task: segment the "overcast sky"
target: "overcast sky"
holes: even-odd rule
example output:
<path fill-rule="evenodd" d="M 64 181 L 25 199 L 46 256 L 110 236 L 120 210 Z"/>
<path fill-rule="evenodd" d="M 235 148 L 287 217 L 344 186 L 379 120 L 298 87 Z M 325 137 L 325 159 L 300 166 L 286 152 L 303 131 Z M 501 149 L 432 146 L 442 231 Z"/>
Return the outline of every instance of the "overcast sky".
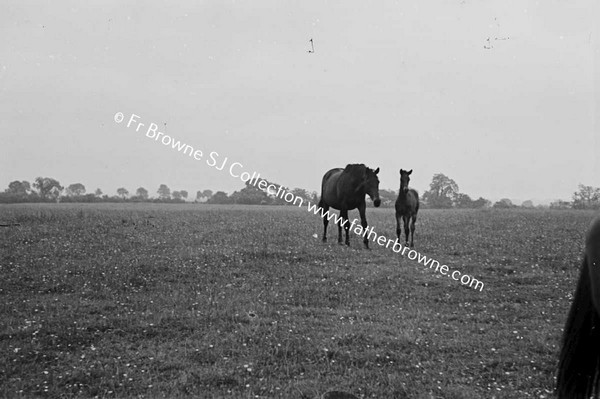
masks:
<path fill-rule="evenodd" d="M 121 186 L 133 193 L 141 185 L 154 194 L 161 183 L 194 195 L 199 188 L 231 192 L 244 186 L 238 179 L 150 139 L 114 119 L 114 113 L 137 114 L 144 124 L 156 123 L 163 132 L 202 151 L 206 160 L 211 151 L 284 186 L 319 190 L 321 178 L 328 169 L 358 162 L 380 170 L 380 188 L 399 189 L 399 168 L 413 169 L 411 185 L 422 192 L 427 189 L 434 173 L 445 173 L 472 197 L 527 199 L 569 199 L 579 183 L 600 187 L 600 127 L 594 121 L 600 111 L 596 95 L 600 89 L 599 41 L 596 30 L 598 10 L 593 1 L 488 1 L 458 0 L 414 1 L 214 1 L 164 2 L 93 1 L 22 2 L 3 2 L 0 27 L 0 190 L 14 180 L 34 180 L 38 175 L 56 178 L 64 186 L 80 181 L 91 193 L 98 187 L 111 196 Z"/>

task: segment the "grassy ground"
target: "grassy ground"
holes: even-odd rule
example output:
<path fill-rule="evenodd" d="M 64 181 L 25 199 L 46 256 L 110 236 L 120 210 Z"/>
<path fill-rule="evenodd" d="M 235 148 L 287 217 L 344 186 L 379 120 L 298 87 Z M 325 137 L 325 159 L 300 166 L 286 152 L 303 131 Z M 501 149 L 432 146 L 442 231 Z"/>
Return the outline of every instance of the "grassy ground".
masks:
<path fill-rule="evenodd" d="M 55 204 L 0 206 L 0 222 L 13 222 L 21 225 L 0 228 L 0 396 L 5 397 L 155 397 L 314 398 L 330 389 L 346 390 L 364 398 L 551 398 L 560 335 L 578 273 L 584 233 L 593 213 L 562 211 L 421 211 L 415 242 L 417 250 L 485 283 L 483 291 L 473 290 L 372 242 L 370 251 L 363 250 L 359 237 L 353 236 L 350 248 L 337 245 L 337 231 L 330 225 L 328 244 L 320 243 L 322 226 L 318 218 L 302 209 L 290 207 L 226 207 L 191 205 L 69 205 Z M 367 217 L 377 233 L 393 238 L 396 230 L 392 209 L 367 209 Z"/>

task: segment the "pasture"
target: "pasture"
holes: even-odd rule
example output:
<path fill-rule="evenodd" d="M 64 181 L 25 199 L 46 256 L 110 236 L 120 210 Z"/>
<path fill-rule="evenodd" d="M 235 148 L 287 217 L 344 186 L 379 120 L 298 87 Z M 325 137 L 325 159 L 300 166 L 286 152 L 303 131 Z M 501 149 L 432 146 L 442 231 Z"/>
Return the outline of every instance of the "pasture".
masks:
<path fill-rule="evenodd" d="M 0 228 L 0 396 L 5 397 L 98 397 L 315 398 L 331 389 L 345 390 L 361 398 L 552 398 L 560 336 L 579 271 L 585 231 L 594 214 L 586 211 L 490 210 L 421 210 L 416 227 L 415 249 L 485 283 L 483 291 L 472 289 L 374 243 L 365 251 L 360 238 L 351 233 L 351 247 L 337 245 L 337 228 L 330 223 L 328 243 L 321 243 L 322 223 L 318 217 L 295 207 L 124 204 L 120 205 L 1 205 L 0 220 L 21 225 Z M 367 209 L 367 219 L 378 234 L 395 237 L 394 209 Z M 358 211 L 350 211 L 350 220 L 358 216 Z"/>

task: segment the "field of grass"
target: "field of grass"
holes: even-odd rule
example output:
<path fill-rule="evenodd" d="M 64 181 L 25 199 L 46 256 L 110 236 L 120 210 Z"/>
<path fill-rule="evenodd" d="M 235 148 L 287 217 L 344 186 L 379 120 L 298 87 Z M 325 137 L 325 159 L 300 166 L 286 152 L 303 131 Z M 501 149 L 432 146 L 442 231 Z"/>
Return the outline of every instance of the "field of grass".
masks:
<path fill-rule="evenodd" d="M 315 398 L 331 389 L 344 390 L 362 398 L 551 398 L 560 336 L 577 278 L 585 231 L 594 214 L 589 212 L 501 210 L 457 211 L 421 210 L 415 237 L 415 249 L 485 283 L 483 291 L 475 290 L 376 244 L 365 250 L 359 237 L 353 235 L 350 248 L 337 245 L 337 230 L 330 224 L 328 243 L 321 243 L 322 224 L 316 216 L 296 207 L 222 207 L 216 206 L 127 204 L 117 205 L 0 205 L 0 223 L 19 223 L 11 227 L 0 227 L 0 396 L 5 397 L 98 397 Z M 396 234 L 392 209 L 367 209 L 367 217 L 377 233 L 392 238 Z"/>

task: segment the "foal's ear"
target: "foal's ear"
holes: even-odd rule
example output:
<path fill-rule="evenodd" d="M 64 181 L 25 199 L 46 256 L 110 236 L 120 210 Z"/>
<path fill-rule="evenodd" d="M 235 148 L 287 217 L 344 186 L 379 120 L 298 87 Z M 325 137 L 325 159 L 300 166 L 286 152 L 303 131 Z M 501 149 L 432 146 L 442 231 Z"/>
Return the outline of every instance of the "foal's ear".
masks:
<path fill-rule="evenodd" d="M 403 169 L 400 169 L 399 173 L 401 174 L 405 171 Z"/>
<path fill-rule="evenodd" d="M 375 171 L 374 169 L 374 174 L 378 175 L 376 174 L 378 174 L 380 169 L 379 170 L 379 166 Z"/>
<path fill-rule="evenodd" d="M 409 176 L 412 172 L 412 168 L 409 172 L 408 170 L 408 174 Z"/>

